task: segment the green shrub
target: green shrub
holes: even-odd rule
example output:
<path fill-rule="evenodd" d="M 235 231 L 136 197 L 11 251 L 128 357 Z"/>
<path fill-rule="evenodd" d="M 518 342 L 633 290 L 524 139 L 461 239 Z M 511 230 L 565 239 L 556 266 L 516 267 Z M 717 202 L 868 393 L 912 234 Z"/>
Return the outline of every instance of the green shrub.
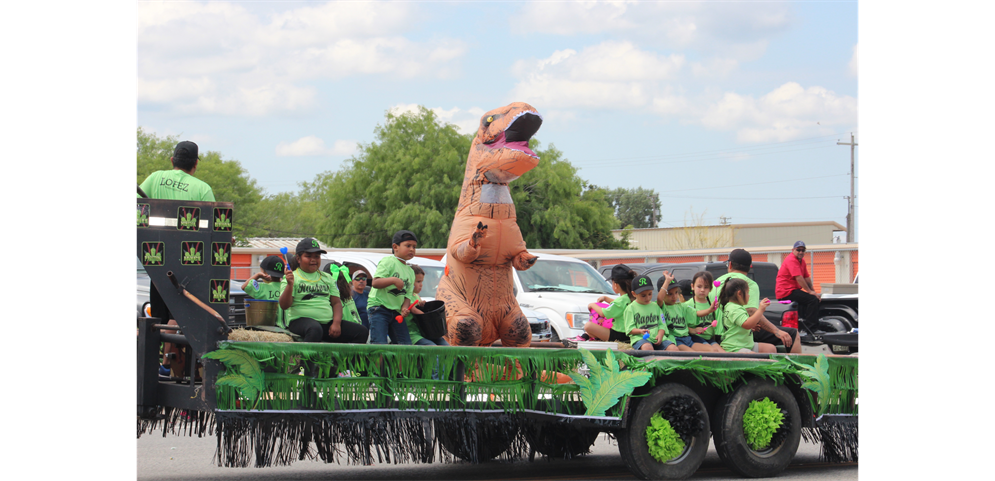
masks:
<path fill-rule="evenodd" d="M 680 455 L 683 451 L 685 447 L 685 443 L 671 426 L 669 422 L 658 412 L 651 417 L 650 424 L 646 429 L 646 437 L 648 445 L 649 454 L 658 461 L 662 462 L 666 462 Z"/>
<path fill-rule="evenodd" d="M 753 450 L 761 450 L 768 447 L 773 435 L 782 424 L 784 419 L 783 413 L 776 403 L 765 397 L 763 400 L 752 400 L 743 415 L 743 428 L 746 441 Z"/>

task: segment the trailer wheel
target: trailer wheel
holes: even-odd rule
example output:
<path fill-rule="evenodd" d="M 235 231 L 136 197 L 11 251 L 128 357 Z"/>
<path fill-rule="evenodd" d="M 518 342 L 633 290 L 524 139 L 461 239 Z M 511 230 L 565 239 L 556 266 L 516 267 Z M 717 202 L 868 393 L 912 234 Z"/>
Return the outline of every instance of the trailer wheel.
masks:
<path fill-rule="evenodd" d="M 435 431 L 438 441 L 448 452 L 461 459 L 473 463 L 481 463 L 499 456 L 503 452 L 507 450 L 518 435 L 518 429 L 511 430 L 507 427 L 491 420 L 482 420 L 471 427 L 445 423 L 441 423 L 437 420 L 435 426 Z"/>
<path fill-rule="evenodd" d="M 526 431 L 526 438 L 532 449 L 541 454 L 553 459 L 569 459 L 576 456 L 587 453 L 596 440 L 601 431 L 590 429 L 584 429 L 565 424 L 547 424 L 532 427 Z"/>
<path fill-rule="evenodd" d="M 618 436 L 619 450 L 631 472 L 640 479 L 687 479 L 699 468 L 708 450 L 710 433 L 707 409 L 698 395 L 686 385 L 674 383 L 667 383 L 656 387 L 645 397 L 641 399 L 630 418 L 627 426 Z M 672 425 L 681 437 L 685 444 L 683 452 L 667 462 L 661 462 L 650 455 L 646 437 L 647 428 L 650 424 L 650 420 L 658 411 L 666 419 L 674 418 Z M 679 412 L 674 412 L 673 406 L 678 406 Z"/>
<path fill-rule="evenodd" d="M 732 394 L 723 397 L 716 409 L 718 419 L 714 426 L 713 441 L 720 458 L 731 470 L 744 477 L 769 477 L 777 475 L 789 465 L 798 448 L 801 432 L 801 416 L 796 400 L 787 387 L 779 386 L 768 380 L 753 379 L 737 388 Z M 743 416 L 751 401 L 763 399 L 767 398 L 776 403 L 784 415 L 782 426 L 775 432 L 769 447 L 759 451 L 753 450 L 746 441 L 743 428 Z"/>

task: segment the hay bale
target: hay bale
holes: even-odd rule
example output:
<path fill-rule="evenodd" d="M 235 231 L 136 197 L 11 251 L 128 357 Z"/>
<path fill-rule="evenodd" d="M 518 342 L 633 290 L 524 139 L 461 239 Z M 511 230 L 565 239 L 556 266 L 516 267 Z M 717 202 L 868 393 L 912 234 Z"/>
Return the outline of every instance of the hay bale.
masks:
<path fill-rule="evenodd" d="M 243 329 L 239 328 L 233 330 L 229 333 L 228 340 L 233 341 L 264 342 L 292 342 L 292 338 L 288 335 L 280 333 Z"/>

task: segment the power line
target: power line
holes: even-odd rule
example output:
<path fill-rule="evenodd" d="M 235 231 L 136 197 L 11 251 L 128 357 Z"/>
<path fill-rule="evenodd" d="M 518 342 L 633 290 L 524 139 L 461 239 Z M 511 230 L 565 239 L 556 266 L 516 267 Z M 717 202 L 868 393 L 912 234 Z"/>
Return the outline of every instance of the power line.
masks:
<path fill-rule="evenodd" d="M 836 199 L 841 198 L 841 196 L 836 195 L 832 196 L 804 197 L 789 197 L 767 198 L 741 197 L 698 197 L 676 196 L 660 196 L 665 198 L 680 199 L 711 200 L 796 200 L 819 199 Z"/>
<path fill-rule="evenodd" d="M 699 190 L 704 190 L 720 188 L 740 187 L 769 184 L 800 181 L 845 176 L 849 174 L 835 174 L 833 175 L 812 177 L 793 179 L 789 179 L 743 184 L 719 186 L 704 187 L 672 190 L 667 190 L 667 192 L 679 192 Z"/>
<path fill-rule="evenodd" d="M 769 148 L 776 145 L 798 143 L 810 143 L 806 141 L 829 141 L 827 140 L 817 140 L 821 139 L 837 138 L 846 132 L 829 135 L 799 139 L 789 141 L 775 142 L 748 147 L 729 148 L 695 152 L 677 154 L 644 156 L 631 157 L 608 159 L 594 159 L 589 161 L 594 162 L 625 160 L 640 159 L 650 159 L 667 158 L 725 152 L 733 152 L 745 150 Z M 580 162 L 588 162 L 586 161 L 577 161 Z"/>

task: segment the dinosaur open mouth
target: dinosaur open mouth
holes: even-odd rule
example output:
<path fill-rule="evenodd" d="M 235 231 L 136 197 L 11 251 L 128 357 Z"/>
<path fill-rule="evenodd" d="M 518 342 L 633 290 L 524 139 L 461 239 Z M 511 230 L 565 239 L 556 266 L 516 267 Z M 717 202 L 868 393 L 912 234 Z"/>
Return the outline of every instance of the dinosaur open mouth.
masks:
<path fill-rule="evenodd" d="M 542 123 L 542 118 L 539 114 L 527 111 L 519 113 L 502 133 L 498 135 L 493 142 L 487 144 L 490 148 L 495 149 L 507 148 L 525 153 L 534 158 L 540 158 L 528 147 L 528 143 L 531 138 L 538 130 Z"/>

